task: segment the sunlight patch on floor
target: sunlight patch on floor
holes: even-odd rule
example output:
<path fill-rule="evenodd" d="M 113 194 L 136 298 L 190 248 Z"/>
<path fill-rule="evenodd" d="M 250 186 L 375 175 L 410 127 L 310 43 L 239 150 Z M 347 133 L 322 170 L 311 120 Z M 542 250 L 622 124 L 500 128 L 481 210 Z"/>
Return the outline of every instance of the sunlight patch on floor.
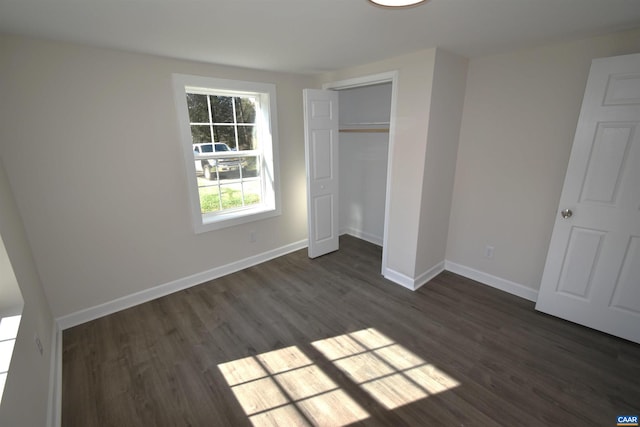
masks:
<path fill-rule="evenodd" d="M 343 426 L 368 418 L 369 414 L 297 347 L 293 346 L 217 365 L 253 426 Z M 313 342 L 312 346 L 383 407 L 391 410 L 459 386 L 459 382 L 433 365 L 428 363 L 375 329 L 371 328 Z"/>
<path fill-rule="evenodd" d="M 333 363 L 352 380 L 383 406 L 390 410 L 459 386 L 459 382 L 434 366 L 428 363 L 373 328 L 314 342 L 311 344 Z"/>
<path fill-rule="evenodd" d="M 232 390 L 236 398 L 254 426 L 285 425 L 300 426 L 311 425 L 329 425 L 342 426 L 368 418 L 369 414 L 364 410 L 343 391 L 318 367 L 303 353 L 296 346 L 278 350 L 217 365 Z"/>

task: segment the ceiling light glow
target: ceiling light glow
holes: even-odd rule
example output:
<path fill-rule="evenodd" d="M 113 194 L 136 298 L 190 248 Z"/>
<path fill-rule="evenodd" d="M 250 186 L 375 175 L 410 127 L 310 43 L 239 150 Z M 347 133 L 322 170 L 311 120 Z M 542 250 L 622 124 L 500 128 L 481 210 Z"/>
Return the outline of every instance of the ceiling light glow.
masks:
<path fill-rule="evenodd" d="M 390 7 L 403 7 L 415 5 L 425 2 L 427 0 L 368 0 L 373 3 L 381 6 Z"/>

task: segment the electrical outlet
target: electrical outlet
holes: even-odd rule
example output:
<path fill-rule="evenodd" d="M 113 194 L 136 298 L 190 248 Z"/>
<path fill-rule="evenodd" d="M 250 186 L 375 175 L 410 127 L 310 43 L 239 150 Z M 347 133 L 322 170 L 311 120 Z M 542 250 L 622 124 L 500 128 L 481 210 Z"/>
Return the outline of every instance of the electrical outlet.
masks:
<path fill-rule="evenodd" d="M 38 336 L 39 335 L 35 335 L 34 339 L 38 350 L 41 356 L 43 356 L 43 354 L 44 350 L 40 339 Z"/>
<path fill-rule="evenodd" d="M 493 246 L 487 245 L 485 248 L 485 257 L 490 259 L 493 258 L 495 248 Z"/>
<path fill-rule="evenodd" d="M 251 243 L 255 243 L 256 241 L 256 233 L 255 231 L 251 231 L 249 235 L 249 240 Z"/>

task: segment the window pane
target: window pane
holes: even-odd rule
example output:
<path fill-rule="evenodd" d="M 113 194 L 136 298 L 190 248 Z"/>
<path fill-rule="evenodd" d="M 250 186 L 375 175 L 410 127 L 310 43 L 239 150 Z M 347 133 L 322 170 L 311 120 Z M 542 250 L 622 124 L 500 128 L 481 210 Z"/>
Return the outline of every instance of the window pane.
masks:
<path fill-rule="evenodd" d="M 244 189 L 244 205 L 246 206 L 257 205 L 262 203 L 262 197 L 260 194 L 260 181 L 250 181 L 248 182 L 243 182 L 242 185 Z"/>
<path fill-rule="evenodd" d="M 234 126 L 219 125 L 214 127 L 214 134 L 215 142 L 222 142 L 227 144 L 231 149 L 237 149 L 236 143 Z"/>
<path fill-rule="evenodd" d="M 239 150 L 253 150 L 258 149 L 257 131 L 256 126 L 251 125 L 247 126 L 238 126 L 238 140 Z"/>
<path fill-rule="evenodd" d="M 247 157 L 243 159 L 242 166 L 242 174 L 243 178 L 250 178 L 257 177 L 260 173 L 258 161 L 258 157 L 252 156 L 254 157 Z"/>
<path fill-rule="evenodd" d="M 257 204 L 261 202 L 260 185 L 258 181 L 250 181 L 252 182 L 237 183 L 233 183 L 221 185 L 222 201 L 222 209 L 240 208 L 244 206 Z"/>
<path fill-rule="evenodd" d="M 260 204 L 262 201 L 260 180 L 252 180 L 250 181 L 243 181 L 242 184 L 244 192 L 244 196 L 245 206 Z"/>
<path fill-rule="evenodd" d="M 228 160 L 234 167 L 222 175 L 224 179 L 248 179 L 250 180 L 254 178 L 259 177 L 259 171 L 257 165 L 258 161 L 256 156 L 249 156 L 251 157 L 246 157 L 230 159 Z M 242 171 L 242 175 L 240 174 Z"/>
<path fill-rule="evenodd" d="M 210 123 L 206 95 L 202 95 L 194 94 L 187 93 L 187 101 L 189 117 L 191 123 Z"/>
<path fill-rule="evenodd" d="M 223 209 L 237 208 L 243 206 L 242 187 L 238 182 L 233 184 L 227 184 L 221 186 L 222 198 L 222 205 Z"/>
<path fill-rule="evenodd" d="M 209 181 L 202 177 L 197 177 L 200 202 L 201 213 L 204 214 L 219 211 L 220 209 L 220 200 L 217 180 Z"/>
<path fill-rule="evenodd" d="M 194 144 L 197 143 L 212 142 L 210 126 L 208 125 L 191 125 L 192 141 Z"/>
<path fill-rule="evenodd" d="M 213 120 L 214 123 L 233 123 L 233 103 L 232 105 L 233 98 L 224 96 L 211 96 L 211 104 Z"/>
<path fill-rule="evenodd" d="M 255 123 L 256 111 L 256 103 L 255 98 L 235 97 L 236 117 L 237 123 Z"/>

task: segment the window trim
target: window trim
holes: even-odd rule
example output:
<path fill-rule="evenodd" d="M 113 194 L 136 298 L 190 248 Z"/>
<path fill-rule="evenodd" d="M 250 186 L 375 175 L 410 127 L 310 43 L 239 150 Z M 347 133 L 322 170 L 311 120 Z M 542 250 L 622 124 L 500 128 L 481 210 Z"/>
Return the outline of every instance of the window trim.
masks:
<path fill-rule="evenodd" d="M 182 74 L 173 74 L 172 79 L 179 129 L 179 140 L 183 153 L 193 231 L 198 234 L 281 215 L 279 176 L 276 89 L 275 84 L 234 80 Z M 263 202 L 258 205 L 213 213 L 201 214 L 200 201 L 194 160 L 193 145 L 186 96 L 187 87 L 214 92 L 218 94 L 241 95 L 245 94 L 260 97 L 261 124 L 259 127 L 262 156 L 261 161 Z"/>

